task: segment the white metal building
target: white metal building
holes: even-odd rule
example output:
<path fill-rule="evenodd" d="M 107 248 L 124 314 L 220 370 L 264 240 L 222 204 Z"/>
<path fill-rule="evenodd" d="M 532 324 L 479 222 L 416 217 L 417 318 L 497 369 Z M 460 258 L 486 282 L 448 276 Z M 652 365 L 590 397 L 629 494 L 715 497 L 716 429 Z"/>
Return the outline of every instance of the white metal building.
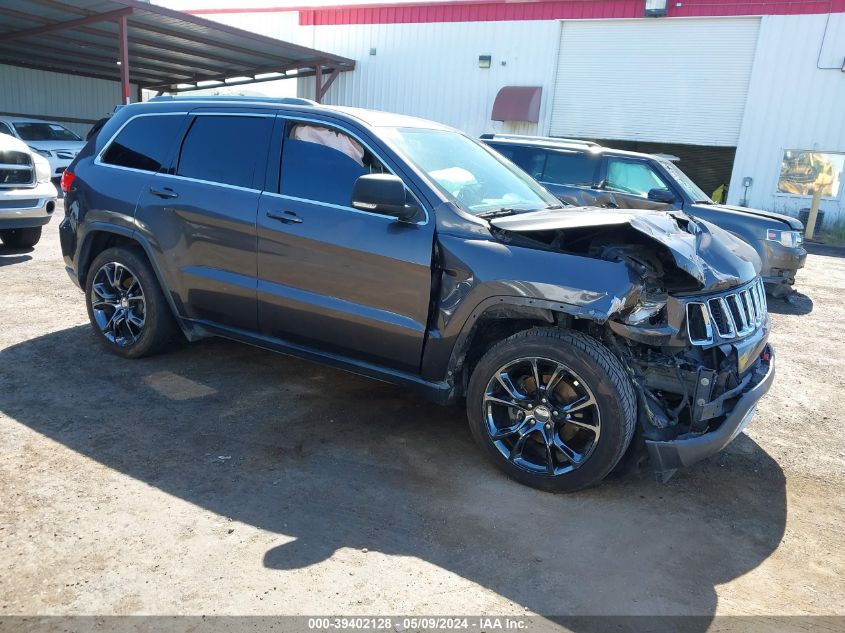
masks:
<path fill-rule="evenodd" d="M 762 0 L 752 3 L 705 0 L 670 2 L 666 17 L 645 17 L 643 0 L 534 1 L 513 3 L 500 0 L 281 9 L 229 7 L 196 11 L 216 20 L 354 59 L 357 69 L 338 78 L 323 102 L 394 111 L 437 120 L 473 134 L 498 131 L 597 139 L 611 146 L 680 155 L 680 166 L 693 175 L 710 170 L 711 182 L 730 182 L 728 202 L 793 213 L 810 205 L 807 180 L 825 172 L 822 206 L 828 222 L 845 212 L 845 186 L 840 186 L 845 159 L 845 0 L 797 3 L 786 0 Z M 541 87 L 539 115 L 534 121 L 493 121 L 491 117 L 497 94 L 505 86 Z M 313 85 L 302 81 L 299 95 L 311 96 Z"/>

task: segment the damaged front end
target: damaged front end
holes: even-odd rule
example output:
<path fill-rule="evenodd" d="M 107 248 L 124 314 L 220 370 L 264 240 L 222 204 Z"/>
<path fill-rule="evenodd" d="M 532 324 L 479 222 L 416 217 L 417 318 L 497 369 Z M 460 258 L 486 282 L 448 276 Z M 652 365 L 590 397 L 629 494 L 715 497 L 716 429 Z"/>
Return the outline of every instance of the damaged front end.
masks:
<path fill-rule="evenodd" d="M 627 461 L 635 463 L 638 453 L 646 452 L 659 479 L 666 481 L 678 468 L 690 465 L 722 449 L 739 434 L 752 417 L 758 401 L 770 387 L 774 376 L 774 355 L 768 343 L 769 325 L 764 288 L 759 275 L 759 262 L 752 248 L 722 230 L 680 214 L 581 209 L 558 212 L 541 212 L 492 220 L 494 235 L 502 241 L 568 253 L 627 264 L 635 289 L 615 303 L 616 310 L 603 322 L 591 325 L 593 335 L 601 339 L 625 365 L 638 396 L 639 429 Z"/>

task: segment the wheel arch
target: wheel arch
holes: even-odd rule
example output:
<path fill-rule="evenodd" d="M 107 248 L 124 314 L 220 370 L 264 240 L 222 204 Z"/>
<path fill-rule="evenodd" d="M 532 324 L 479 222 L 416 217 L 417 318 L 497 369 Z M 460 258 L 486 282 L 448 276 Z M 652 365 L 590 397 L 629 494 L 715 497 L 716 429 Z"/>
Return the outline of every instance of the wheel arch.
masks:
<path fill-rule="evenodd" d="M 184 335 L 190 341 L 201 337 L 184 323 L 165 278 L 157 261 L 153 254 L 153 249 L 146 239 L 136 231 L 119 226 L 102 223 L 97 223 L 88 227 L 80 247 L 77 270 L 80 287 L 84 288 L 91 264 L 98 255 L 108 248 L 124 246 L 137 248 L 141 250 L 152 268 L 153 272 L 167 302 L 172 314 Z"/>
<path fill-rule="evenodd" d="M 516 297 L 490 297 L 479 305 L 469 317 L 456 340 L 451 353 L 446 374 L 454 386 L 456 396 L 464 395 L 474 367 L 487 350 L 497 343 L 519 332 L 533 328 L 554 326 L 567 329 L 586 330 L 592 325 L 603 323 L 607 317 L 581 307 L 536 298 Z"/>

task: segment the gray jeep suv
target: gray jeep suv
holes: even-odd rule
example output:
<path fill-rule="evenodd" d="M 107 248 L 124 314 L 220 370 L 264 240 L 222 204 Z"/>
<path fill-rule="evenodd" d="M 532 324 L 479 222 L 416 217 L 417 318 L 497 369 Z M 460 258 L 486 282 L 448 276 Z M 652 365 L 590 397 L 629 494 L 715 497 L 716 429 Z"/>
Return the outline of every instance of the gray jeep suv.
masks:
<path fill-rule="evenodd" d="M 552 491 L 572 491 L 601 481 L 612 469 L 636 465 L 647 457 L 662 478 L 722 448 L 740 432 L 773 380 L 774 358 L 767 342 L 769 324 L 757 257 L 752 248 L 721 229 L 680 213 L 567 208 L 526 174 L 482 144 L 454 130 L 427 121 L 372 111 L 321 106 L 302 100 L 195 99 L 165 98 L 121 108 L 93 137 L 65 173 L 66 214 L 59 231 L 69 277 L 84 290 L 90 322 L 100 342 L 118 357 L 135 358 L 167 349 L 178 338 L 226 337 L 417 389 L 440 403 L 465 401 L 471 432 L 486 457 L 521 482 Z"/>

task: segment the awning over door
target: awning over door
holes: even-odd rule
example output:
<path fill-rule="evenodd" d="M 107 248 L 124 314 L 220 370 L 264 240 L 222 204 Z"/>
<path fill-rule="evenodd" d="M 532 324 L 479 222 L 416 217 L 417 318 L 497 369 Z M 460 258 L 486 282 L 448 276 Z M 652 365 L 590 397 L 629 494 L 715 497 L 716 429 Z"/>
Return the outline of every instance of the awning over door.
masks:
<path fill-rule="evenodd" d="M 535 123 L 539 122 L 539 116 L 542 88 L 531 86 L 505 86 L 499 90 L 495 99 L 492 111 L 491 119 L 495 121 L 522 121 Z"/>

